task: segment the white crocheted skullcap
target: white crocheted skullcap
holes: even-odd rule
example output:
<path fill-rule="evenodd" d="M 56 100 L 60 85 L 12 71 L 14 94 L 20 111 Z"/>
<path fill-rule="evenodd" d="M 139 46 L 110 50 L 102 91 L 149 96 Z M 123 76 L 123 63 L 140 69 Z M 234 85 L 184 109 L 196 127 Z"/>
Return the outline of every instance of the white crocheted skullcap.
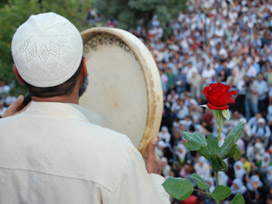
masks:
<path fill-rule="evenodd" d="M 28 83 L 37 87 L 50 87 L 59 85 L 71 78 L 79 66 L 83 55 L 83 42 L 80 34 L 76 27 L 67 19 L 59 15 L 49 12 L 51 13 L 44 13 L 30 16 L 28 20 L 19 27 L 13 36 L 11 49 L 14 62 L 21 77 Z"/>

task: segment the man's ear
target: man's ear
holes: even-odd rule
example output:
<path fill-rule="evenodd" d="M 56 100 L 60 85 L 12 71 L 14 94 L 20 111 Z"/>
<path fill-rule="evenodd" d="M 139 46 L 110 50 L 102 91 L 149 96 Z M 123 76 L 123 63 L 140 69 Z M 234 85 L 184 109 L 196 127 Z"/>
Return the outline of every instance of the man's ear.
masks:
<path fill-rule="evenodd" d="M 81 74 L 83 77 L 87 77 L 88 74 L 87 71 L 86 59 L 84 56 L 83 58 L 82 61 L 83 59 L 82 66 L 83 66 L 81 70 Z"/>
<path fill-rule="evenodd" d="M 16 76 L 17 79 L 19 83 L 23 85 L 24 83 L 24 82 L 17 69 L 16 65 L 14 63 L 13 67 L 13 71 Z"/>

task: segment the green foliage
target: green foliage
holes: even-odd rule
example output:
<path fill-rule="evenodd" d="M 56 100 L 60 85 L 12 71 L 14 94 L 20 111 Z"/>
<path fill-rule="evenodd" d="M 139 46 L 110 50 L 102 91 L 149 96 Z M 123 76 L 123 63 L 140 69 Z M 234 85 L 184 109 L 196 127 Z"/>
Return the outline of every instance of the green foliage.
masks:
<path fill-rule="evenodd" d="M 240 137 L 243 131 L 244 125 L 242 122 L 230 131 L 221 147 L 218 146 L 218 140 L 211 134 L 207 134 L 207 139 L 198 132 L 193 133 L 187 132 L 182 132 L 183 137 L 187 140 L 187 143 L 185 144 L 186 148 L 192 151 L 197 151 L 203 156 L 209 160 L 214 171 L 216 171 L 216 175 L 218 176 L 218 171 L 227 171 L 228 168 L 224 160 L 226 158 L 232 157 L 236 160 L 240 158 L 241 154 L 239 149 L 236 143 Z M 215 199 L 217 204 L 221 200 L 223 200 L 228 197 L 231 193 L 231 189 L 225 186 L 217 185 L 214 191 L 211 195 L 209 192 L 209 186 L 200 176 L 196 174 L 192 174 L 191 177 L 196 183 L 201 192 Z M 177 179 L 170 178 L 172 179 L 167 179 L 163 186 L 169 194 L 175 198 L 179 199 L 183 199 L 187 197 L 193 191 L 191 186 L 187 187 L 188 186 L 184 187 L 185 183 L 185 180 L 181 178 Z M 244 204 L 244 199 L 238 193 L 233 200 L 232 203 L 237 204 Z M 215 117 L 222 117 L 222 111 L 214 111 Z M 228 117 L 227 112 L 226 112 L 224 117 Z"/>
<path fill-rule="evenodd" d="M 230 118 L 230 114 L 229 109 L 225 109 L 227 110 L 222 110 L 222 115 L 223 115 L 225 119 L 229 120 Z"/>
<path fill-rule="evenodd" d="M 210 158 L 210 161 L 212 166 L 215 171 L 227 171 L 228 168 L 226 164 L 223 160 L 224 159 L 222 159 L 217 156 Z"/>
<path fill-rule="evenodd" d="M 227 157 L 229 154 L 234 144 L 235 144 L 234 139 L 233 137 L 226 137 L 224 143 L 220 149 L 218 156 L 223 159 L 227 158 Z"/>
<path fill-rule="evenodd" d="M 193 188 L 193 184 L 189 179 L 181 178 L 177 178 L 169 177 L 162 185 L 168 194 L 173 197 L 180 200 L 184 200 L 188 198 L 192 193 L 194 189 Z"/>
<path fill-rule="evenodd" d="M 216 139 L 212 134 L 208 134 L 206 141 L 207 145 L 208 146 L 201 147 L 198 151 L 201 156 L 203 156 L 208 159 L 215 158 L 219 151 L 219 147 L 218 147 Z"/>
<path fill-rule="evenodd" d="M 1 4 L 0 11 L 0 54 L 0 81 L 4 81 L 9 84 L 11 83 L 15 83 L 15 77 L 12 70 L 13 62 L 11 54 L 11 42 L 13 35 L 18 27 L 20 25 L 28 19 L 30 15 L 39 13 L 52 11 L 61 15 L 65 17 L 75 24 L 79 30 L 83 30 L 87 26 L 83 24 L 87 16 L 86 8 L 91 6 L 91 0 L 80 0 L 82 1 L 74 0 L 6 0 L 5 4 Z M 15 89 L 21 91 L 23 86 L 19 86 L 16 81 Z"/>
<path fill-rule="evenodd" d="M 228 197 L 231 193 L 231 189 L 228 187 L 222 185 L 218 185 L 214 188 L 216 189 L 212 192 L 211 197 L 217 201 L 223 200 Z"/>
<path fill-rule="evenodd" d="M 191 175 L 191 176 L 196 183 L 199 189 L 200 188 L 202 190 L 207 190 L 207 191 L 209 190 L 209 186 L 208 183 L 203 180 L 198 174 L 195 173 Z"/>
<path fill-rule="evenodd" d="M 218 147 L 216 139 L 212 134 L 208 134 L 207 136 L 208 150 L 209 157 L 211 158 L 218 154 L 219 150 L 219 147 Z"/>
<path fill-rule="evenodd" d="M 231 204 L 245 204 L 245 201 L 243 197 L 239 192 L 238 195 L 237 193 L 231 202 Z"/>
<path fill-rule="evenodd" d="M 162 26 L 167 31 L 167 24 L 171 16 L 172 17 L 177 16 L 180 11 L 185 11 L 187 7 L 186 4 L 188 0 L 107 0 L 109 1 L 94 0 L 94 6 L 98 8 L 102 14 L 108 19 L 114 17 L 117 21 L 117 27 L 125 29 L 134 28 L 141 23 L 145 28 L 155 14 L 156 15 Z"/>
<path fill-rule="evenodd" d="M 244 128 L 244 124 L 243 122 L 239 122 L 239 124 L 231 130 L 227 136 L 228 137 L 233 137 L 234 139 L 234 143 L 236 143 L 239 139 L 242 133 Z"/>
<path fill-rule="evenodd" d="M 184 138 L 188 141 L 185 145 L 185 147 L 193 151 L 196 151 L 202 148 L 202 147 L 206 147 L 207 145 L 207 143 L 204 136 L 203 136 L 198 132 L 192 133 L 183 131 L 182 134 Z"/>
<path fill-rule="evenodd" d="M 244 125 L 243 121 L 242 123 L 241 121 L 236 127 L 231 130 L 225 139 L 224 143 L 220 149 L 218 156 L 222 159 L 224 159 L 228 157 L 232 157 L 238 158 L 240 157 L 240 153 L 239 149 L 237 147 L 236 143 L 240 137 L 243 131 Z M 238 152 L 237 150 L 238 149 Z"/>
<path fill-rule="evenodd" d="M 219 111 L 221 110 L 212 110 L 213 114 L 215 118 L 219 123 L 219 129 L 218 140 L 212 134 L 208 134 L 206 139 L 198 132 L 193 133 L 187 132 L 182 132 L 183 137 L 188 141 L 185 145 L 186 148 L 192 151 L 198 151 L 199 154 L 209 160 L 214 171 L 216 175 L 216 186 L 214 191 L 210 194 L 209 190 L 209 186 L 200 176 L 196 174 L 192 174 L 191 177 L 196 183 L 201 192 L 207 195 L 212 197 L 216 202 L 218 204 L 220 200 L 223 200 L 228 197 L 231 193 L 231 189 L 225 186 L 219 185 L 218 172 L 221 171 L 227 171 L 228 167 L 224 160 L 224 159 L 232 157 L 236 160 L 241 157 L 240 151 L 236 143 L 240 137 L 243 131 L 245 123 L 241 122 L 235 127 L 231 130 L 225 139 L 223 144 L 220 148 L 218 145 L 220 139 L 222 124 L 222 116 L 229 120 L 229 111 L 227 110 Z M 175 195 L 177 199 L 180 195 L 177 192 L 181 190 L 181 188 L 177 191 L 174 186 L 183 185 L 176 180 L 172 180 L 171 186 L 173 187 L 171 191 L 170 195 Z M 233 199 L 232 204 L 244 204 L 245 202 L 241 194 L 238 193 Z M 202 107 L 207 107 L 206 105 L 202 105 Z M 169 193 L 167 190 L 169 190 L 169 188 L 165 190 Z"/>

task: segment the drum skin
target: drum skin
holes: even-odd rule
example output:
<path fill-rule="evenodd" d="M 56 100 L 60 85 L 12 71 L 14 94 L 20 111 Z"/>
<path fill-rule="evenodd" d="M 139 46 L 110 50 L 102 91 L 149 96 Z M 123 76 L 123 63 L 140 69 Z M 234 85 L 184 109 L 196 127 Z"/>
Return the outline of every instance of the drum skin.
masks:
<path fill-rule="evenodd" d="M 152 138 L 157 137 L 161 121 L 163 105 L 163 99 L 161 82 L 157 66 L 151 54 L 144 44 L 134 35 L 124 30 L 113 28 L 100 27 L 86 30 L 81 33 L 84 44 L 84 55 L 86 59 L 88 74 L 89 85 L 86 91 L 79 101 L 80 105 L 98 114 L 101 118 L 101 126 L 108 128 L 127 135 L 143 155 L 146 155 L 147 145 Z"/>

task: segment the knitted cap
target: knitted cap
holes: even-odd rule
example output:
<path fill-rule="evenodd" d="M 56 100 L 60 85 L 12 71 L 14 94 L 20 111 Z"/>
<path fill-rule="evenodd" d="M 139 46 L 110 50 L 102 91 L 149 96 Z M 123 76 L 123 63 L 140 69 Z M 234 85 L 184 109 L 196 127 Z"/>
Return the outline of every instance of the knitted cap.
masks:
<path fill-rule="evenodd" d="M 70 21 L 63 17 L 54 13 L 42 13 L 44 14 L 33 15 L 24 23 L 19 27 L 13 37 L 11 49 L 14 62 L 21 77 L 28 83 L 37 87 L 49 87 L 59 85 L 68 80 L 76 71 L 81 61 L 83 54 L 83 42 L 80 33 Z"/>

